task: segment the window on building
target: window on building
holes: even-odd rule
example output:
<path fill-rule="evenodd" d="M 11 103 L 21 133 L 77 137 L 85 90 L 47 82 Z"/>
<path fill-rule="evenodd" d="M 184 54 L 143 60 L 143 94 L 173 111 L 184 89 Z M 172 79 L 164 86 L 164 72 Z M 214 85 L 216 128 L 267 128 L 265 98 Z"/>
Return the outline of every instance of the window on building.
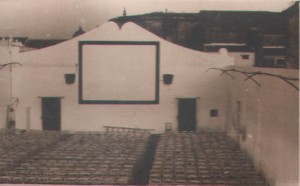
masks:
<path fill-rule="evenodd" d="M 211 109 L 210 112 L 210 117 L 217 117 L 218 115 L 218 110 L 216 109 Z"/>
<path fill-rule="evenodd" d="M 265 56 L 263 60 L 263 67 L 269 67 L 282 68 L 286 68 L 286 62 L 284 57 L 282 56 Z"/>
<path fill-rule="evenodd" d="M 285 68 L 286 67 L 286 63 L 284 58 L 275 58 L 274 61 L 274 66 L 278 67 L 282 67 Z"/>
<path fill-rule="evenodd" d="M 243 54 L 241 55 L 242 59 L 246 60 L 247 58 L 248 60 L 250 56 L 247 54 Z"/>

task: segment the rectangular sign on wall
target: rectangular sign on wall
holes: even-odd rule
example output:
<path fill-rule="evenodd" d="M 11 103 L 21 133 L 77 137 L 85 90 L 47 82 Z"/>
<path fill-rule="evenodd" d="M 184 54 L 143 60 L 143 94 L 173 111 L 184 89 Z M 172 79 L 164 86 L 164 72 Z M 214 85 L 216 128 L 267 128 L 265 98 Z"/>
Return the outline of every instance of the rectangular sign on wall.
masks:
<path fill-rule="evenodd" d="M 139 41 L 79 41 L 79 103 L 83 104 L 159 104 L 159 42 Z"/>

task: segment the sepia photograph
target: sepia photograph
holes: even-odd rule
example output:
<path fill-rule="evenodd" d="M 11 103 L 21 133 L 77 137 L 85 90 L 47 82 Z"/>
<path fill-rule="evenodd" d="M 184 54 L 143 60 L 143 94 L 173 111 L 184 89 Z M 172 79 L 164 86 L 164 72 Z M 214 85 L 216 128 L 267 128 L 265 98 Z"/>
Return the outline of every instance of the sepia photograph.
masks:
<path fill-rule="evenodd" d="M 0 0 L 0 185 L 48 186 L 69 185 L 133 185 L 258 186 L 299 186 L 299 1 L 291 0 Z"/>

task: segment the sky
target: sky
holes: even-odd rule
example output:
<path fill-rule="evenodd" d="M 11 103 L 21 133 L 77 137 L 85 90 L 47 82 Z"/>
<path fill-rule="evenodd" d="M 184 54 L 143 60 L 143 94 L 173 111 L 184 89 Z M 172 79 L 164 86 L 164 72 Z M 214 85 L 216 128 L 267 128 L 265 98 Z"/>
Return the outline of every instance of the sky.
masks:
<path fill-rule="evenodd" d="M 154 12 L 167 12 L 190 13 L 196 13 L 202 10 L 236 10 L 259 11 L 266 11 L 279 12 L 286 9 L 294 3 L 294 0 L 0 0 L 0 36 L 23 36 L 35 39 L 51 39 L 70 38 L 80 25 L 86 31 L 90 30 L 106 22 L 110 19 L 115 17 L 122 16 L 125 7 L 127 15 L 135 15 Z"/>

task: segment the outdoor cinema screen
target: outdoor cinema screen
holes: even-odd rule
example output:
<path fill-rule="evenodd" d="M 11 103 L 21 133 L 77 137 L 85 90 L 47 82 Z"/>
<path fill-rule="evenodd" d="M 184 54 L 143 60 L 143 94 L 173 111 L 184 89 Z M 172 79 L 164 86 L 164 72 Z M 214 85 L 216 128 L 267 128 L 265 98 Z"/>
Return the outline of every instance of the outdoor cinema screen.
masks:
<path fill-rule="evenodd" d="M 79 41 L 79 102 L 82 104 L 157 104 L 159 101 L 159 42 L 144 42 L 138 41 L 134 42 L 130 41 Z"/>

